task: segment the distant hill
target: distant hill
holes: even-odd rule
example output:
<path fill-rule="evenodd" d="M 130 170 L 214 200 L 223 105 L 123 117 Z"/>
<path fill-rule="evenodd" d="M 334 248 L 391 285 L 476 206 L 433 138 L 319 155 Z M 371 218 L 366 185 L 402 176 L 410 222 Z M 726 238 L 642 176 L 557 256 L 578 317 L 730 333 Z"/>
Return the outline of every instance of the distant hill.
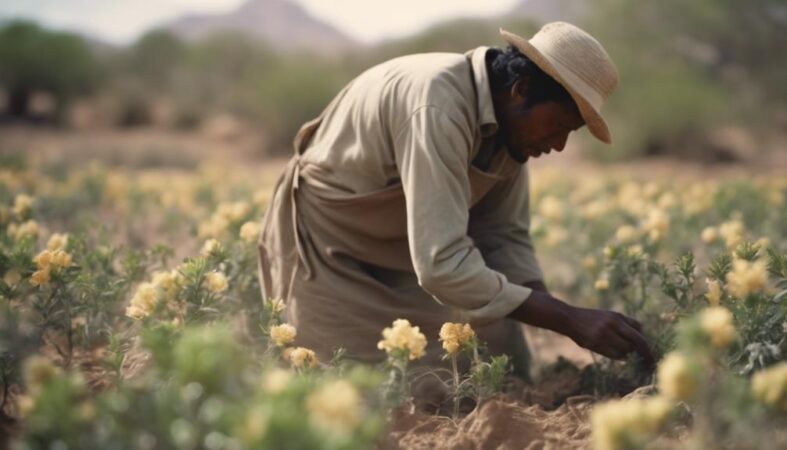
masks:
<path fill-rule="evenodd" d="M 593 0 L 521 0 L 510 12 L 507 16 L 511 15 L 530 19 L 539 24 L 555 21 L 564 21 L 574 23 L 580 25 L 589 15 L 590 9 L 593 5 Z"/>
<path fill-rule="evenodd" d="M 224 31 L 238 31 L 259 39 L 274 48 L 280 50 L 306 49 L 321 53 L 335 54 L 343 52 L 357 45 L 350 37 L 328 24 L 314 17 L 297 4 L 287 0 L 249 0 L 234 11 L 223 14 L 194 14 L 183 16 L 161 27 L 189 40 L 199 39 L 214 33 Z"/>

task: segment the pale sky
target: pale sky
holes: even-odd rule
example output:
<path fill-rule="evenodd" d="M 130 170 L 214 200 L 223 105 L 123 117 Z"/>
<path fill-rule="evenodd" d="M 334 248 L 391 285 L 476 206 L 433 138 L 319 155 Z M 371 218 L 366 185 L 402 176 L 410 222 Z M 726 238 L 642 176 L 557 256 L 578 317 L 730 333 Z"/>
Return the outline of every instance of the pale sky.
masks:
<path fill-rule="evenodd" d="M 246 0 L 0 0 L 0 18 L 19 17 L 31 18 L 49 26 L 85 32 L 112 43 L 121 44 L 129 43 L 149 28 L 187 12 L 225 12 L 233 9 Z M 497 15 L 511 8 L 519 0 L 294 0 L 290 0 L 300 4 L 315 16 L 329 23 L 362 42 L 372 42 L 386 38 L 403 36 L 417 31 L 433 23 L 450 18 L 469 16 L 479 17 Z"/>

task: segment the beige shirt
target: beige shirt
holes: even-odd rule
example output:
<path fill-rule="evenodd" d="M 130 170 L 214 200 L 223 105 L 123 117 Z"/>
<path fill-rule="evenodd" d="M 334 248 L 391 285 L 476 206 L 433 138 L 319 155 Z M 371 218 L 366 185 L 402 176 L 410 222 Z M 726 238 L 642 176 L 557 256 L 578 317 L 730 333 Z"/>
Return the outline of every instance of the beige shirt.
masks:
<path fill-rule="evenodd" d="M 465 54 L 437 53 L 411 55 L 393 59 L 368 70 L 349 83 L 333 100 L 323 113 L 322 121 L 301 157 L 301 177 L 312 187 L 335 196 L 352 196 L 377 191 L 401 182 L 406 204 L 406 224 L 410 257 L 419 285 L 440 303 L 454 307 L 461 313 L 459 319 L 476 323 L 488 323 L 504 317 L 518 307 L 532 292 L 521 284 L 542 278 L 529 235 L 528 178 L 526 166 L 512 157 L 506 149 L 494 151 L 493 136 L 497 129 L 485 59 L 487 47 L 480 47 Z M 489 161 L 483 169 L 500 179 L 482 198 L 475 198 L 468 174 L 481 159 Z"/>

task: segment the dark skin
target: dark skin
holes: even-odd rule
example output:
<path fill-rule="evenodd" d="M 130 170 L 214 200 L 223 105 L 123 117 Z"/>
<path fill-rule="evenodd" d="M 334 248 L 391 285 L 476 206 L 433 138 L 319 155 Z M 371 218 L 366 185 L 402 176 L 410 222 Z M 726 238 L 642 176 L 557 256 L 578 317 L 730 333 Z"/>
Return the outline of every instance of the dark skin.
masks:
<path fill-rule="evenodd" d="M 508 316 L 523 323 L 551 330 L 569 337 L 580 346 L 613 359 L 624 359 L 629 353 L 636 352 L 641 356 L 647 365 L 652 367 L 654 359 L 650 346 L 642 333 L 642 325 L 634 319 L 613 311 L 575 307 L 552 296 L 541 281 L 524 283 L 533 290 L 530 296 L 514 311 Z M 507 146 L 511 150 L 522 155 L 527 159 L 549 153 L 553 150 L 560 152 L 564 149 L 569 134 L 583 126 L 584 122 L 574 102 L 563 103 L 550 101 L 539 103 L 523 111 L 523 106 L 528 94 L 528 80 L 521 79 L 512 86 L 511 91 L 493 92 L 493 101 L 498 122 L 498 144 Z"/>

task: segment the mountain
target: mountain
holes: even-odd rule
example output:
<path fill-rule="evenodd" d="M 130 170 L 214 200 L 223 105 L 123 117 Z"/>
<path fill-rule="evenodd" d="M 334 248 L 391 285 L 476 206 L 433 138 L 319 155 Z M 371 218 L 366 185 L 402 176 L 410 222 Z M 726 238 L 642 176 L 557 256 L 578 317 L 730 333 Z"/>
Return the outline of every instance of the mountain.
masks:
<path fill-rule="evenodd" d="M 220 31 L 238 31 L 254 37 L 279 50 L 307 49 L 319 53 L 337 54 L 357 45 L 351 38 L 330 25 L 314 17 L 297 4 L 287 0 L 249 0 L 234 11 L 223 14 L 195 14 L 184 16 L 164 25 L 163 27 L 186 39 L 195 40 Z"/>
<path fill-rule="evenodd" d="M 540 24 L 555 21 L 564 21 L 580 25 L 589 14 L 593 1 L 589 0 L 523 0 L 513 8 L 508 15 L 512 16 L 528 18 Z"/>

